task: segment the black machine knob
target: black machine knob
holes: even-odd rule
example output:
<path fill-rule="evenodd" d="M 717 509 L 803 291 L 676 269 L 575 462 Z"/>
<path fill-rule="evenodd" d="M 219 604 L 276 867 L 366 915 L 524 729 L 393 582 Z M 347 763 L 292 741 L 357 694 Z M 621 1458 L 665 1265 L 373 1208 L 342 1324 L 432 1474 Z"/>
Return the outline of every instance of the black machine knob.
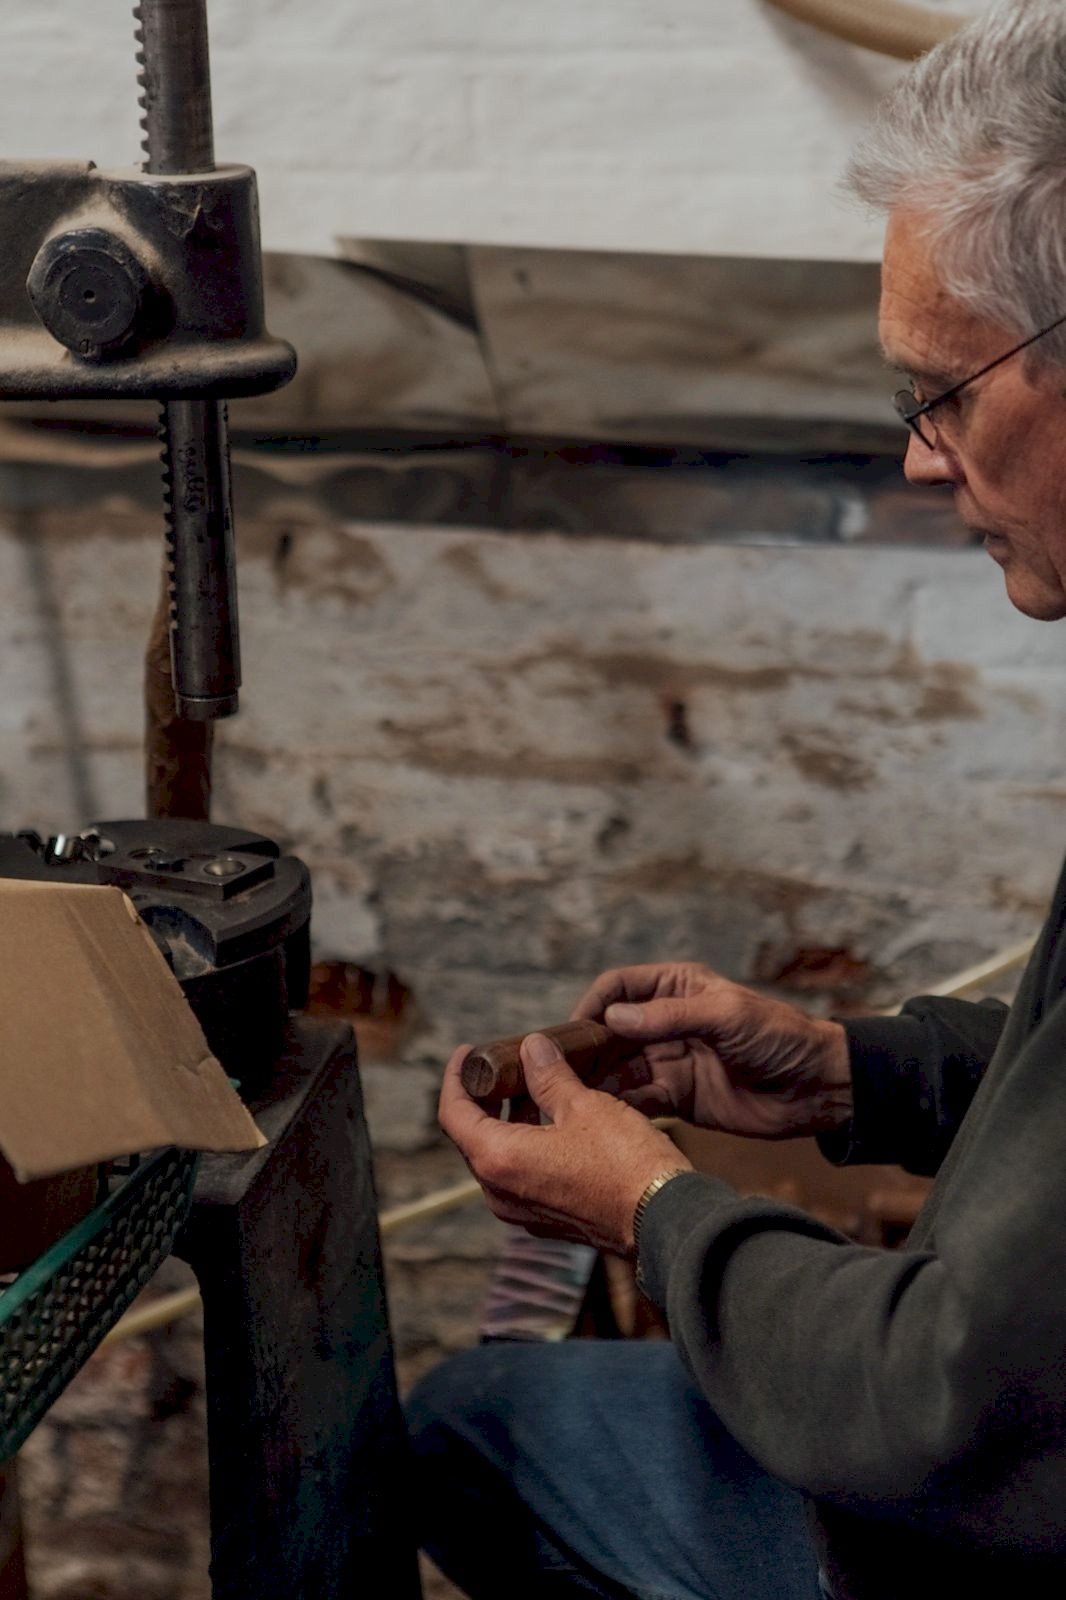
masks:
<path fill-rule="evenodd" d="M 52 336 L 80 358 L 100 362 L 125 352 L 143 331 L 152 285 L 147 270 L 125 240 L 101 228 L 82 228 L 55 235 L 42 244 L 27 277 L 27 292 L 41 322 Z"/>

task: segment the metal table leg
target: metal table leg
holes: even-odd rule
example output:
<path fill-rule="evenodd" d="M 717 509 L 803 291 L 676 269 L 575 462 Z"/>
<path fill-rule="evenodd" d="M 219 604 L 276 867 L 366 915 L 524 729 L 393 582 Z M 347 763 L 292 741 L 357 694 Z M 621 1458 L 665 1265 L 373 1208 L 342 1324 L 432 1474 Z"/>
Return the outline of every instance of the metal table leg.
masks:
<path fill-rule="evenodd" d="M 404 1500 L 405 1441 L 398 1404 L 384 1295 L 372 1168 L 351 1031 L 346 1025 L 298 1019 L 266 1095 L 251 1108 L 270 1145 L 253 1155 L 203 1157 L 191 1218 L 177 1248 L 198 1275 L 204 1303 L 209 1444 L 213 1595 L 216 1600 L 339 1600 L 361 1596 L 413 1600 L 420 1595 L 411 1522 Z"/>

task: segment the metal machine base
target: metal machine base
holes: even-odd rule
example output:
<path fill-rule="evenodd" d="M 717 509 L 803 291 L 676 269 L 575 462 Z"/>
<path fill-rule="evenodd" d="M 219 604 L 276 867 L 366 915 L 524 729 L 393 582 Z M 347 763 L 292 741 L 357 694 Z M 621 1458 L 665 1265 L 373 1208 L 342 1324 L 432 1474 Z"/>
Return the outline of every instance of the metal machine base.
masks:
<path fill-rule="evenodd" d="M 176 1248 L 195 1270 L 204 1300 L 213 1590 L 215 1600 L 373 1600 L 416 1600 L 420 1593 L 410 1511 L 404 1493 L 406 1443 L 398 1403 L 384 1295 L 372 1168 L 351 1028 L 343 1024 L 296 1019 L 267 1091 L 250 1106 L 270 1145 L 248 1156 L 206 1156 L 201 1162 L 191 1218 Z"/>

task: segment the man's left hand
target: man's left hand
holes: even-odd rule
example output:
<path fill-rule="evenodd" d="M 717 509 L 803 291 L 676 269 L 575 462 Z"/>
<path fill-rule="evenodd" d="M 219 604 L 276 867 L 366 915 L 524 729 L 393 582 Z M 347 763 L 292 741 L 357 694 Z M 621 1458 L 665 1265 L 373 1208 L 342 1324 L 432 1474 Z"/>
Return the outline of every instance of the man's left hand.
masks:
<path fill-rule="evenodd" d="M 460 1072 L 471 1046 L 461 1046 L 447 1063 L 438 1112 L 442 1128 L 455 1143 L 485 1191 L 491 1209 L 501 1220 L 522 1225 L 535 1234 L 586 1243 L 627 1258 L 633 1255 L 633 1214 L 648 1183 L 663 1173 L 692 1167 L 670 1139 L 636 1110 L 608 1094 L 586 1087 L 571 1069 L 552 1041 L 535 1033 L 522 1042 L 521 1053 L 528 1092 L 550 1124 L 502 1123 L 489 1115 L 463 1090 Z"/>

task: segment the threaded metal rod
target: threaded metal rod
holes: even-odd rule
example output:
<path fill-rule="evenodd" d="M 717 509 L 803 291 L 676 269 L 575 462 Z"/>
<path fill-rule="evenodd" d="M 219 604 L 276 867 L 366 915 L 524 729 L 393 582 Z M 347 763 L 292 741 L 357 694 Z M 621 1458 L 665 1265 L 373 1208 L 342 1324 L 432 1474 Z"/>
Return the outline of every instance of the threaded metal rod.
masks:
<path fill-rule="evenodd" d="M 162 423 L 167 500 L 167 601 L 172 680 L 178 708 L 185 719 L 209 721 L 237 711 L 240 676 L 235 569 L 225 407 L 220 402 L 191 400 L 163 404 Z M 146 172 L 183 173 L 212 170 L 214 161 L 206 0 L 143 0 L 135 10 Z M 149 810 L 153 809 L 150 778 Z"/>
<path fill-rule="evenodd" d="M 236 713 L 240 675 L 235 566 L 225 405 L 216 402 L 192 400 L 167 402 L 162 416 L 164 486 L 169 566 L 170 642 L 174 686 L 183 716 L 203 722 Z"/>
<path fill-rule="evenodd" d="M 206 0 L 142 0 L 133 13 L 136 17 L 144 134 L 145 170 L 152 173 L 186 173 L 212 170 L 214 158 Z"/>

